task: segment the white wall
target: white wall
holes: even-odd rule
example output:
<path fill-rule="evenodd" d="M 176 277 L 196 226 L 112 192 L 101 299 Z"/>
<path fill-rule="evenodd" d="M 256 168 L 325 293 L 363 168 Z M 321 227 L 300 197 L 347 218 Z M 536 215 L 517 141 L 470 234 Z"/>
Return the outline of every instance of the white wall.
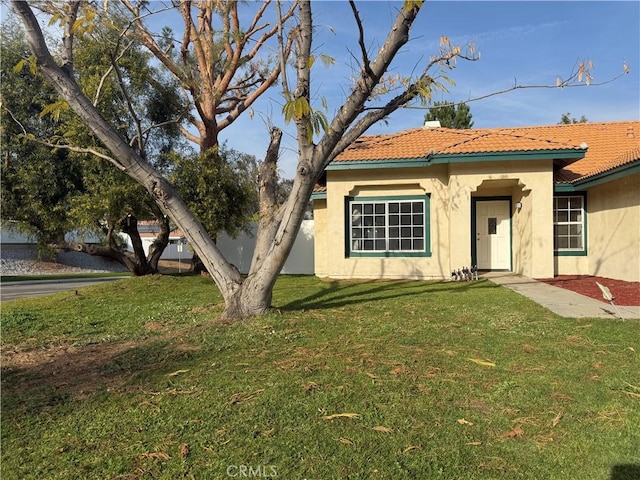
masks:
<path fill-rule="evenodd" d="M 314 220 L 304 220 L 302 224 L 298 235 L 291 252 L 285 264 L 281 273 L 286 274 L 314 274 Z M 218 246 L 225 257 L 239 269 L 241 273 L 247 273 L 249 269 L 255 246 L 255 234 L 257 225 L 253 224 L 251 229 L 253 236 L 243 234 L 234 239 L 223 233 L 218 240 Z"/>
<path fill-rule="evenodd" d="M 21 233 L 14 229 L 11 224 L 5 223 L 0 226 L 0 244 L 14 244 L 33 245 L 37 244 L 36 238 Z M 90 233 L 88 234 L 83 234 L 73 230 L 65 235 L 65 240 L 69 242 L 101 243 L 101 239 L 96 235 Z"/>
<path fill-rule="evenodd" d="M 282 271 L 283 274 L 314 274 L 314 220 L 304 220 L 295 243 Z M 235 239 L 224 233 L 219 236 L 217 244 L 225 258 L 237 267 L 241 273 L 248 273 L 255 246 L 255 236 L 257 229 L 257 224 L 253 223 L 250 228 L 250 235 L 242 233 Z M 188 244 L 183 246 L 182 252 L 178 252 L 178 244 L 172 243 L 166 248 L 161 258 L 175 260 L 180 259 L 184 262 L 190 262 L 193 252 Z M 153 240 L 152 238 L 143 238 L 143 247 L 146 253 Z M 133 251 L 132 246 L 128 242 L 128 250 Z M 178 238 L 171 238 L 172 242 Z"/>
<path fill-rule="evenodd" d="M 282 271 L 283 274 L 314 274 L 314 220 L 304 220 L 295 243 Z M 234 239 L 223 233 L 218 240 L 218 245 L 223 255 L 243 273 L 248 272 L 255 246 L 255 233 L 257 229 L 257 224 L 252 224 L 251 229 L 252 235 L 241 234 L 238 238 Z M 35 244 L 35 241 L 13 231 L 4 225 L 0 232 L 0 243 L 5 244 Z M 180 258 L 185 262 L 190 262 L 192 255 L 192 250 L 185 244 L 182 252 L 178 252 L 178 245 L 174 243 L 169 245 L 160 258 L 176 260 Z M 66 240 L 97 241 L 97 239 L 87 238 L 78 238 L 79 235 L 71 233 Z M 147 254 L 152 238 L 143 238 L 143 246 Z M 132 245 L 128 241 L 128 250 L 133 251 Z M 172 242 L 178 238 L 171 238 Z M 126 236 L 127 242 L 130 237 Z"/>
<path fill-rule="evenodd" d="M 37 244 L 35 238 L 31 238 L 23 234 L 18 232 L 10 226 L 4 223 L 3 223 L 0 229 L 0 244 Z"/>

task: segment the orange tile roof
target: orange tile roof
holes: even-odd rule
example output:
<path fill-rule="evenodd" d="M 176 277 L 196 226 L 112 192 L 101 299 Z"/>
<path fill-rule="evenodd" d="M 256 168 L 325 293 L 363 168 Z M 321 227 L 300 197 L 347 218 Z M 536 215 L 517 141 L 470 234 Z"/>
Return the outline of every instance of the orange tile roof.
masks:
<path fill-rule="evenodd" d="M 583 159 L 576 161 L 556 172 L 556 181 L 561 183 L 573 181 L 602 173 L 625 164 L 640 160 L 640 121 L 574 124 L 531 127 L 503 128 L 468 130 L 456 130 L 444 128 L 417 128 L 389 135 L 363 136 L 335 158 L 334 163 L 357 161 L 377 161 L 427 158 L 434 155 L 458 155 L 491 153 L 551 151 L 563 150 L 569 152 L 573 151 L 580 152 L 587 145 L 587 151 Z"/>
<path fill-rule="evenodd" d="M 569 143 L 586 142 L 588 148 L 584 158 L 564 167 L 556 173 L 556 183 L 569 183 L 588 178 L 611 170 L 618 167 L 640 160 L 640 121 L 625 121 L 623 122 L 597 123 L 585 123 L 539 127 L 518 128 L 518 131 L 526 130 L 538 135 Z"/>

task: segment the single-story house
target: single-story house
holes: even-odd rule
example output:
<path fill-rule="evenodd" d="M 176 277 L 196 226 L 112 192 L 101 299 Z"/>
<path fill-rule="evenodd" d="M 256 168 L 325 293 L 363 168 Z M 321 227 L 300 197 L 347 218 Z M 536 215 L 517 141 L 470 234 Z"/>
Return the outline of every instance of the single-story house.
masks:
<path fill-rule="evenodd" d="M 482 271 L 510 271 L 534 278 L 545 278 L 566 274 L 595 275 L 630 281 L 640 281 L 640 121 L 608 122 L 530 127 L 456 130 L 429 125 L 389 135 L 363 136 L 329 164 L 322 182 L 314 189 L 315 247 L 315 272 L 317 276 L 335 278 L 385 278 L 440 279 L 449 278 L 453 270 L 476 265 Z"/>

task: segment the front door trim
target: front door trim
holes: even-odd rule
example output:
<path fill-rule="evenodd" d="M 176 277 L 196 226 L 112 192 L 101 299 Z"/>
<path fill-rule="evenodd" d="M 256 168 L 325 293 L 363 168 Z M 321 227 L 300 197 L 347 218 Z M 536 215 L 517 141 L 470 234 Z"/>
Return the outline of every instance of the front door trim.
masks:
<path fill-rule="evenodd" d="M 477 245 L 476 241 L 477 235 L 477 221 L 476 216 L 477 210 L 477 202 L 490 201 L 509 201 L 509 220 L 510 224 L 509 229 L 510 236 L 509 241 L 510 253 L 509 257 L 510 261 L 509 271 L 513 271 L 513 250 L 512 207 L 512 196 L 491 196 L 489 197 L 471 197 L 471 257 L 473 265 L 477 265 Z"/>

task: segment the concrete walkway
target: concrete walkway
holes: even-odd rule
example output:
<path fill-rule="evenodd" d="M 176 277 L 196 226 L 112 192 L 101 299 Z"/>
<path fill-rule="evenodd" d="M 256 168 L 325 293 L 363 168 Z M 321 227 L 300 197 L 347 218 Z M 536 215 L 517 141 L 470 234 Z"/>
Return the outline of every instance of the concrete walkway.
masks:
<path fill-rule="evenodd" d="M 640 306 L 617 306 L 617 309 L 608 302 L 596 300 L 569 290 L 557 287 L 509 272 L 488 272 L 480 276 L 498 285 L 503 286 L 531 299 L 542 306 L 563 317 L 570 318 L 609 318 L 640 319 Z"/>

